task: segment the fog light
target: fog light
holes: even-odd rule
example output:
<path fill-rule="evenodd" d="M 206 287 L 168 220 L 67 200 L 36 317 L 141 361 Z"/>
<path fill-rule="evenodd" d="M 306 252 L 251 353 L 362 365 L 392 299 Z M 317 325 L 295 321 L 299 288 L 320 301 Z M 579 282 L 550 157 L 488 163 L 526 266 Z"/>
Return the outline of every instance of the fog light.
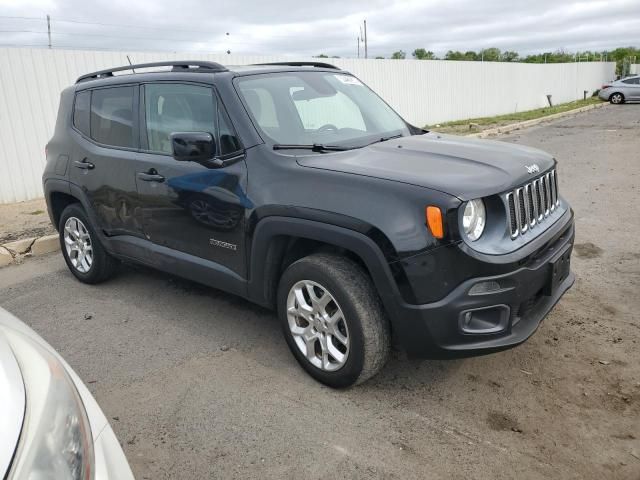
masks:
<path fill-rule="evenodd" d="M 480 282 L 476 284 L 469 290 L 468 295 L 479 295 L 496 291 L 501 289 L 501 285 L 496 281 L 488 281 Z"/>
<path fill-rule="evenodd" d="M 501 332 L 507 328 L 510 314 L 510 307 L 506 305 L 496 305 L 462 312 L 460 316 L 459 325 L 461 331 L 468 334 L 488 334 Z"/>

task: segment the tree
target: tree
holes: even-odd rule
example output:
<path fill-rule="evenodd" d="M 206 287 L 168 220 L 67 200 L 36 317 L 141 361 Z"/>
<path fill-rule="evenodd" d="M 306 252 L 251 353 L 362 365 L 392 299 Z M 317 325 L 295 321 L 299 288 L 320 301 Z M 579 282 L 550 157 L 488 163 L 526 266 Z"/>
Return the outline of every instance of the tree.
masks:
<path fill-rule="evenodd" d="M 383 59 L 386 57 L 382 56 L 376 56 L 375 59 Z"/>
<path fill-rule="evenodd" d="M 487 61 L 500 61 L 501 59 L 501 53 L 500 49 L 493 47 L 494 48 L 489 48 L 482 51 L 480 56 L 482 60 Z"/>
<path fill-rule="evenodd" d="M 399 50 L 399 51 L 394 52 L 391 57 L 393 59 L 404 59 L 406 58 L 406 54 L 403 50 Z"/>
<path fill-rule="evenodd" d="M 519 60 L 519 55 L 517 52 L 513 51 L 504 51 L 502 55 L 502 61 L 507 62 L 515 62 Z"/>
<path fill-rule="evenodd" d="M 413 51 L 412 55 L 415 59 L 420 60 L 432 60 L 437 59 L 432 51 L 428 51 L 423 48 L 418 48 Z"/>
<path fill-rule="evenodd" d="M 459 51 L 455 51 L 449 50 L 445 55 L 445 60 L 465 60 L 465 54 Z"/>
<path fill-rule="evenodd" d="M 464 60 L 475 61 L 479 60 L 479 57 L 477 53 L 473 51 L 468 51 L 464 53 Z"/>
<path fill-rule="evenodd" d="M 320 54 L 315 57 L 316 58 L 330 58 L 325 54 Z"/>

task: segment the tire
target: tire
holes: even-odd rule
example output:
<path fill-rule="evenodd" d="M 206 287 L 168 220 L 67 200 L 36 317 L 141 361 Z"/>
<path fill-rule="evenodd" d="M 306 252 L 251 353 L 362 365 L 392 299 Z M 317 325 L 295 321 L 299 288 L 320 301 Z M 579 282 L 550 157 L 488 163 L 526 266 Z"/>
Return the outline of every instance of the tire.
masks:
<path fill-rule="evenodd" d="M 618 92 L 616 92 L 611 95 L 610 94 L 609 100 L 611 104 L 622 104 L 625 102 L 625 98 L 623 94 Z"/>
<path fill-rule="evenodd" d="M 286 341 L 297 361 L 317 381 L 334 388 L 342 388 L 361 383 L 377 374 L 386 363 L 390 348 L 390 327 L 377 293 L 369 277 L 358 264 L 347 258 L 329 254 L 315 254 L 296 261 L 287 268 L 280 279 L 277 298 L 278 314 Z M 317 337 L 309 342 L 310 337 Z M 313 345 L 313 350 L 307 347 Z"/>
<path fill-rule="evenodd" d="M 118 263 L 116 259 L 109 255 L 100 242 L 82 206 L 77 202 L 66 207 L 61 215 L 58 227 L 61 250 L 66 263 L 72 274 L 83 283 L 96 284 L 104 281 L 111 277 L 115 271 Z M 69 227 L 68 231 L 64 227 Z"/>

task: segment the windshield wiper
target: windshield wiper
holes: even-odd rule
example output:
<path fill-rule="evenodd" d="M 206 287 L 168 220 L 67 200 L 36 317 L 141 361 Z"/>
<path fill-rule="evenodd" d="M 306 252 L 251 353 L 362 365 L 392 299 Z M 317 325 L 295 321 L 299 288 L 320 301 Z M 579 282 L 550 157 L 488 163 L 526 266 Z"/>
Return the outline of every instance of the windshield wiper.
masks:
<path fill-rule="evenodd" d="M 371 145 L 377 143 L 384 142 L 389 140 L 403 137 L 403 135 L 401 132 L 400 134 L 390 135 L 391 136 L 382 137 L 366 145 Z"/>
<path fill-rule="evenodd" d="M 273 147 L 274 150 L 286 150 L 303 149 L 310 150 L 315 152 L 334 151 L 343 151 L 348 150 L 351 148 L 341 146 L 333 145 L 326 145 L 314 143 L 315 144 L 274 144 Z"/>

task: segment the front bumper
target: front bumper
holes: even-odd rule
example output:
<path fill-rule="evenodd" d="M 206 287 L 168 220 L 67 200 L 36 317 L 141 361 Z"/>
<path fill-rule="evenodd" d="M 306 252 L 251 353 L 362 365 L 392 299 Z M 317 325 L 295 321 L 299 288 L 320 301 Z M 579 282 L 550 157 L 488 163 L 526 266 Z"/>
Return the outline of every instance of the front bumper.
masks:
<path fill-rule="evenodd" d="M 535 332 L 542 321 L 567 290 L 573 285 L 575 278 L 568 268 L 574 240 L 573 218 L 545 249 L 512 270 L 498 275 L 478 276 L 464 281 L 445 297 L 437 302 L 419 305 L 403 304 L 398 311 L 397 336 L 404 350 L 412 357 L 434 358 L 458 357 L 479 355 L 507 349 L 523 343 Z M 482 292 L 487 285 L 496 290 Z"/>

